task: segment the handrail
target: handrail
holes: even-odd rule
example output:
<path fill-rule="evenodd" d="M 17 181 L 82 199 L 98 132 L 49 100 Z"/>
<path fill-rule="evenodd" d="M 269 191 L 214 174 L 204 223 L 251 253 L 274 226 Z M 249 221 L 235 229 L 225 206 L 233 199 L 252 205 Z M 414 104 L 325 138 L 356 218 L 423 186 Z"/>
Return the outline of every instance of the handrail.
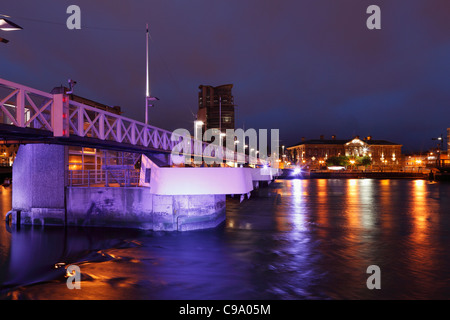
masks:
<path fill-rule="evenodd" d="M 104 110 L 75 101 L 69 99 L 69 95 L 59 94 L 51 94 L 0 78 L 0 86 L 12 91 L 5 96 L 0 98 L 0 115 L 4 116 L 9 123 L 17 127 L 30 127 L 52 132 L 55 137 L 63 136 L 68 138 L 72 135 L 129 144 L 156 149 L 166 152 L 172 151 L 179 142 L 180 135 L 176 136 L 173 132 L 160 128 Z M 248 162 L 249 156 L 241 154 L 223 146 L 214 146 L 224 160 L 232 151 L 232 160 L 244 156 L 244 162 Z M 194 149 L 195 141 L 194 137 L 189 136 L 190 154 L 195 157 L 198 150 Z M 206 142 L 201 141 L 201 153 L 197 156 L 203 156 L 205 149 L 211 145 Z M 36 97 L 29 94 L 39 96 L 39 104 Z M 172 141 L 172 137 L 178 138 L 177 141 Z M 15 105 L 10 105 L 13 100 L 15 100 Z M 11 107 L 16 109 L 11 111 Z"/>

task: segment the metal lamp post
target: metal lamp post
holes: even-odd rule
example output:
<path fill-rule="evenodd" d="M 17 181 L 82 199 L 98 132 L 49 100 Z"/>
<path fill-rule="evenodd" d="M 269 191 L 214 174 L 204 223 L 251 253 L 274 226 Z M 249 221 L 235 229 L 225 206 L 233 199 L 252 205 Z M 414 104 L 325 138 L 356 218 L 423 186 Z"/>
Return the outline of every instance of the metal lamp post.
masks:
<path fill-rule="evenodd" d="M 3 18 L 0 18 L 0 30 L 5 31 L 13 31 L 22 30 L 23 28 L 7 19 Z M 10 41 L 6 39 L 1 37 L 0 38 L 0 42 L 7 43 Z M 3 15 L 0 16 L 8 17 L 9 16 Z"/>
<path fill-rule="evenodd" d="M 159 100 L 157 97 L 152 97 L 150 92 L 149 73 L 149 50 L 148 45 L 149 41 L 149 36 L 148 23 L 146 26 L 146 94 L 145 115 L 145 123 L 147 126 L 148 122 L 148 108 L 149 106 L 153 106 L 153 102 Z"/>
<path fill-rule="evenodd" d="M 443 134 L 440 135 L 440 136 L 436 138 L 432 138 L 432 140 L 436 140 L 439 141 L 438 144 L 437 151 L 438 155 L 436 160 L 436 164 L 438 168 L 440 165 L 441 156 L 441 152 L 443 148 L 443 144 L 444 140 Z"/>

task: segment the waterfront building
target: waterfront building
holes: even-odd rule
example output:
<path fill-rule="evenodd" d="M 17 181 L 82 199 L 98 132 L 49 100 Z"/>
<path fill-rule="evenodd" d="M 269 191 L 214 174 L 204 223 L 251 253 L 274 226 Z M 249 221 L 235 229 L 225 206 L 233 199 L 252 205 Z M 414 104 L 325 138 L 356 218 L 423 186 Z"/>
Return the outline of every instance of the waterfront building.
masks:
<path fill-rule="evenodd" d="M 431 151 L 430 153 L 426 152 L 421 152 L 423 153 L 418 153 L 406 154 L 404 157 L 405 160 L 404 163 L 405 170 L 409 170 L 413 171 L 416 170 L 418 171 L 429 166 L 430 165 L 430 161 L 432 161 L 431 164 L 435 165 L 435 159 L 433 158 L 433 154 Z"/>
<path fill-rule="evenodd" d="M 447 128 L 447 153 L 449 159 L 450 157 L 450 128 Z"/>
<path fill-rule="evenodd" d="M 11 167 L 13 163 L 15 157 L 17 153 L 18 145 L 16 144 L 10 144 L 6 142 L 2 141 L 0 144 L 0 167 Z"/>
<path fill-rule="evenodd" d="M 357 136 L 351 139 L 336 139 L 336 135 L 329 139 L 325 139 L 323 135 L 319 139 L 305 140 L 304 138 L 297 144 L 287 148 L 290 160 L 294 164 L 308 166 L 312 168 L 323 166 L 328 158 L 336 156 L 361 157 L 368 156 L 372 159 L 372 166 L 383 166 L 396 167 L 402 165 L 401 144 L 396 143 L 384 140 L 374 140 L 371 136 L 361 139 Z"/>
<path fill-rule="evenodd" d="M 448 166 L 449 161 L 449 157 L 446 152 L 441 152 L 440 148 L 432 148 L 427 152 L 408 154 L 404 155 L 405 163 L 405 170 L 420 170 L 424 168 L 435 168 L 441 165 Z"/>

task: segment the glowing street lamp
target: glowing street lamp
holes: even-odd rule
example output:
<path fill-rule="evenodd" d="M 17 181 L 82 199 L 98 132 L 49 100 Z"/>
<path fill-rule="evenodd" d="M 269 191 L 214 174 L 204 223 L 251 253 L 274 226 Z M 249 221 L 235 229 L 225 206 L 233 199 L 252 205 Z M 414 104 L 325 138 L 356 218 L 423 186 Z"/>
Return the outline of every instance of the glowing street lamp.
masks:
<path fill-rule="evenodd" d="M 351 165 L 351 169 L 352 167 L 352 170 L 355 163 L 355 159 L 354 161 L 353 159 L 349 161 Z"/>
<path fill-rule="evenodd" d="M 0 18 L 0 30 L 5 31 L 13 31 L 22 30 L 23 28 L 7 19 L 4 18 Z M 0 38 L 0 42 L 7 43 L 10 41 L 1 37 Z M 7 17 L 9 16 L 4 15 L 0 15 L 2 16 Z"/>
<path fill-rule="evenodd" d="M 432 140 L 436 140 L 439 141 L 437 146 L 437 150 L 438 156 L 436 160 L 436 165 L 439 166 L 440 164 L 441 154 L 441 150 L 443 146 L 443 142 L 444 138 L 442 133 L 440 136 L 436 138 L 432 138 Z"/>
<path fill-rule="evenodd" d="M 368 147 L 364 147 L 363 150 L 363 155 L 365 156 L 369 150 L 369 148 Z"/>
<path fill-rule="evenodd" d="M 22 30 L 23 28 L 7 19 L 3 18 L 1 18 L 0 21 L 0 30 L 5 31 L 15 31 Z"/>

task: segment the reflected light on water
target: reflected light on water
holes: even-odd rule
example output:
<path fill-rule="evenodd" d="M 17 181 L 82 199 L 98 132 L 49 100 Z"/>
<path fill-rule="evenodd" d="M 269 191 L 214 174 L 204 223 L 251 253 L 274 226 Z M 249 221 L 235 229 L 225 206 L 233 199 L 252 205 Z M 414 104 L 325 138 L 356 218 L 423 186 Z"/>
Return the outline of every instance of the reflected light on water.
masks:
<path fill-rule="evenodd" d="M 329 202 L 327 198 L 329 197 L 327 189 L 328 184 L 328 180 L 322 179 L 317 181 L 318 193 L 317 216 L 317 222 L 319 227 L 319 233 L 322 237 L 326 237 L 328 233 L 328 210 Z"/>
<path fill-rule="evenodd" d="M 375 214 L 374 207 L 375 203 L 374 184 L 374 180 L 370 179 L 364 179 L 360 181 L 360 187 L 361 191 L 360 194 L 362 227 L 365 229 L 371 229 L 374 227 L 375 219 Z"/>
<path fill-rule="evenodd" d="M 408 263 L 408 268 L 414 276 L 412 280 L 421 289 L 419 290 L 428 294 L 434 290 L 436 290 L 434 282 L 441 283 L 441 279 L 436 279 L 436 267 L 435 256 L 440 248 L 436 247 L 435 232 L 433 225 L 434 222 L 438 222 L 438 216 L 433 214 L 435 210 L 433 201 L 428 196 L 428 183 L 424 180 L 415 180 L 412 186 L 412 194 L 411 207 L 410 211 L 412 216 L 411 227 L 411 231 L 408 245 L 410 249 L 408 253 L 408 258 L 412 263 Z M 415 263 L 420 260 L 420 264 Z"/>
<path fill-rule="evenodd" d="M 289 188 L 280 190 L 277 190 L 277 197 L 273 204 L 274 204 L 276 228 L 279 231 L 293 231 L 291 230 L 300 231 L 305 230 L 306 227 L 305 222 L 305 216 L 308 212 L 306 205 L 309 197 L 304 194 L 304 190 L 307 186 L 308 181 L 299 179 L 294 179 L 287 182 Z"/>
<path fill-rule="evenodd" d="M 346 205 L 346 209 L 349 226 L 356 229 L 361 228 L 368 230 L 373 228 L 375 223 L 375 219 L 374 204 L 375 206 L 374 180 L 368 179 L 349 179 L 347 182 Z"/>
<path fill-rule="evenodd" d="M 429 260 L 430 251 L 424 250 L 419 249 L 430 240 L 429 237 L 431 236 L 428 229 L 431 227 L 431 214 L 430 205 L 427 196 L 427 183 L 423 180 L 416 180 L 413 185 L 412 198 L 412 226 L 411 239 L 414 244 L 414 254 L 420 256 Z"/>
<path fill-rule="evenodd" d="M 293 196 L 294 204 L 300 204 L 302 201 L 303 191 L 302 184 L 303 184 L 305 180 L 295 179 L 296 180 L 292 180 L 292 194 Z"/>
<path fill-rule="evenodd" d="M 305 208 L 303 191 L 303 185 L 305 182 L 305 180 L 294 179 L 292 184 L 293 196 L 293 206 L 294 210 L 290 215 L 292 227 L 296 230 L 306 230 L 305 220 L 305 216 L 306 212 Z"/>
<path fill-rule="evenodd" d="M 350 227 L 350 230 L 356 231 L 360 226 L 360 205 L 359 192 L 360 192 L 357 179 L 348 179 L 347 182 L 346 202 L 346 206 L 345 210 L 348 222 L 348 226 Z M 352 234 L 353 237 L 356 234 Z"/>
<path fill-rule="evenodd" d="M 21 287 L 8 297 L 36 299 L 205 299 L 229 300 L 294 299 L 412 299 L 448 299 L 450 295 L 450 247 L 447 240 L 450 229 L 449 201 L 450 185 L 408 180 L 332 179 L 276 180 L 267 187 L 255 190 L 251 198 L 241 202 L 235 198 L 227 198 L 227 219 L 225 225 L 214 229 L 171 233 L 132 231 L 118 231 L 84 228 L 47 228 L 23 227 L 8 233 L 4 228 L 0 230 L 0 287 L 12 285 Z M 70 264 L 80 265 L 82 277 L 82 291 L 67 290 L 64 268 Z M 372 264 L 379 265 L 382 271 L 382 290 L 368 290 L 366 286 L 367 275 L 364 271 Z"/>
<path fill-rule="evenodd" d="M 426 188 L 426 184 L 424 180 L 415 180 L 413 185 L 412 200 L 412 209 L 413 219 L 413 231 L 414 241 L 418 243 L 425 241 L 427 236 L 426 232 L 427 226 L 429 222 L 428 217 L 430 213 L 427 207 Z"/>

